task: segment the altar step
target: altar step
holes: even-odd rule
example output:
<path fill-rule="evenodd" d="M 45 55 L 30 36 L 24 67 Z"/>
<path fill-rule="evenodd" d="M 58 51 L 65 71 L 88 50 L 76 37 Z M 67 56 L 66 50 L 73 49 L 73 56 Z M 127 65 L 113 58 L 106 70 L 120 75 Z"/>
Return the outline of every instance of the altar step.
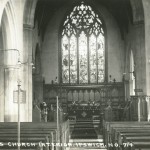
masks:
<path fill-rule="evenodd" d="M 74 127 L 71 134 L 71 139 L 95 139 L 99 138 L 97 136 L 97 134 L 93 125 L 93 122 L 90 120 L 80 120 L 80 121 L 78 120 L 74 125 Z"/>

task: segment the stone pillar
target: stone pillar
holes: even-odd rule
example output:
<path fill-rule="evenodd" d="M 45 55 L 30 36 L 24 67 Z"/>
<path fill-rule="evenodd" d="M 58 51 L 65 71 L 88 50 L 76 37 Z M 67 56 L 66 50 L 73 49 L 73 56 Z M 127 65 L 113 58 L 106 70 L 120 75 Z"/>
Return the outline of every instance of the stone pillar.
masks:
<path fill-rule="evenodd" d="M 14 68 L 5 68 L 4 76 L 5 76 L 4 86 L 5 88 L 5 96 L 4 101 L 5 99 L 4 107 L 5 111 L 4 116 L 4 121 L 7 122 L 17 122 L 18 118 L 18 110 L 17 103 L 14 103 L 13 92 L 13 91 L 17 90 L 17 80 L 16 69 Z"/>
<path fill-rule="evenodd" d="M 0 66 L 1 64 L 0 69 L 0 122 L 4 122 L 4 67 L 3 63 L 2 63 L 4 58 L 3 57 L 0 52 Z"/>
<path fill-rule="evenodd" d="M 147 120 L 150 121 L 150 96 L 149 98 L 150 90 L 150 40 L 149 42 L 150 34 L 150 17 L 149 13 L 150 7 L 150 1 L 148 0 L 144 0 L 142 1 L 143 5 L 142 5 L 144 9 L 144 17 L 145 33 L 145 47 L 146 55 L 145 53 L 146 59 L 145 58 L 146 62 L 146 71 L 147 87 L 147 91 L 146 95 L 148 95 L 147 100 L 147 110 L 148 116 Z"/>
<path fill-rule="evenodd" d="M 18 120 L 18 107 L 17 103 L 14 102 L 14 91 L 18 90 L 17 89 L 18 72 L 18 68 L 17 64 L 18 60 L 18 50 L 12 49 L 5 49 L 7 50 L 3 50 L 4 63 L 2 73 L 3 71 L 4 77 L 4 105 L 3 103 L 4 111 L 4 121 L 7 122 L 17 122 Z M 19 115 L 22 117 L 23 112 Z"/>
<path fill-rule="evenodd" d="M 27 116 L 26 121 L 28 122 L 32 122 L 32 98 L 33 100 L 32 93 L 32 64 L 31 66 L 32 60 L 32 26 L 31 26 L 24 24 L 23 29 L 23 49 L 24 47 L 23 52 L 24 52 L 23 55 L 23 60 L 25 63 L 23 67 L 23 71 L 24 77 L 23 75 L 24 81 L 24 87 L 26 90 L 26 102 L 27 100 L 26 110 Z"/>
<path fill-rule="evenodd" d="M 144 92 L 140 94 L 142 95 L 146 95 L 147 90 L 146 89 L 147 82 L 146 81 L 146 62 L 145 45 L 145 40 L 144 27 L 144 23 L 136 23 L 138 24 L 134 25 L 134 47 L 133 45 L 134 49 L 135 61 L 134 60 L 135 64 L 135 84 L 136 82 L 135 88 L 138 89 L 142 89 L 143 91 Z"/>
<path fill-rule="evenodd" d="M 150 121 L 150 97 L 148 96 L 146 97 L 147 105 L 147 121 Z"/>
<path fill-rule="evenodd" d="M 150 6 L 150 1 L 148 0 L 143 0 L 142 3 L 143 3 L 144 13 L 144 17 L 145 21 L 144 19 L 145 31 L 145 49 L 146 55 L 145 53 L 146 59 L 145 58 L 146 62 L 146 66 L 147 72 L 146 71 L 147 75 L 146 73 L 147 85 L 147 94 L 145 94 L 149 96 L 150 92 L 150 44 L 149 40 L 150 36 L 150 18 L 149 14 Z M 150 107 L 149 108 L 150 110 Z"/>

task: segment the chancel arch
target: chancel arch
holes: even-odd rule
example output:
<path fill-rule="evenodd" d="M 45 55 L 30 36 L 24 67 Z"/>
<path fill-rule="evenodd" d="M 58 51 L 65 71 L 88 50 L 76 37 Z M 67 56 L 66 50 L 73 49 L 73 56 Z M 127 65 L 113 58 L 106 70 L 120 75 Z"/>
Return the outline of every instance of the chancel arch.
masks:
<path fill-rule="evenodd" d="M 58 9 L 57 13 L 53 14 L 49 22 L 48 22 L 46 30 L 42 30 L 45 35 L 43 39 L 41 60 L 42 64 L 42 70 L 45 81 L 43 97 L 49 105 L 55 105 L 55 100 L 58 93 L 59 99 L 63 106 L 64 111 L 71 116 L 76 116 L 78 120 L 79 118 L 85 119 L 93 119 L 92 117 L 100 114 L 100 111 L 104 111 L 104 107 L 108 107 L 109 100 L 120 101 L 121 106 L 125 98 L 123 98 L 124 92 L 122 80 L 123 66 L 122 68 L 123 62 L 124 52 L 123 43 L 120 31 L 119 26 L 113 15 L 102 5 L 92 2 L 87 1 L 83 2 L 84 1 L 77 2 L 77 1 L 72 4 L 72 2 L 69 2 L 62 6 Z M 80 56 L 80 52 L 81 48 L 83 51 L 83 55 Z M 87 111 L 84 112 L 84 106 L 86 107 Z M 57 76 L 58 78 L 57 82 L 54 81 Z M 117 86 L 113 86 L 114 83 L 118 83 Z M 85 58 L 84 62 L 80 57 Z M 77 21 L 80 25 L 76 26 Z M 79 17 L 80 21 L 75 17 Z M 80 108 L 76 108 L 77 104 Z M 91 48 L 93 51 L 91 54 Z M 79 61 L 83 61 L 83 64 Z M 115 98 L 119 96 L 119 99 Z M 65 75 L 65 81 L 64 78 L 64 73 Z M 86 79 L 80 78 L 85 77 Z M 83 49 L 80 47 L 84 47 Z M 101 107 L 100 105 L 104 105 Z M 85 118 L 82 116 L 86 116 Z"/>

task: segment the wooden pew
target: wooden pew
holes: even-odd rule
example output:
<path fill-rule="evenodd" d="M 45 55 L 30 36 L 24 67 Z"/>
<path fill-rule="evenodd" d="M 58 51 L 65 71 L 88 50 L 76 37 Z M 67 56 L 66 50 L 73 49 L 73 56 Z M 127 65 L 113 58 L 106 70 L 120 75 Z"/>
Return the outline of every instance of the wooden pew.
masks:
<path fill-rule="evenodd" d="M 148 122 L 105 122 L 104 127 L 105 133 L 104 131 L 105 144 L 116 143 L 124 150 L 133 149 L 139 149 L 141 150 L 145 148 L 149 148 L 150 150 L 150 123 Z M 108 149 L 110 149 L 109 147 Z M 128 144 L 130 145 L 127 145 Z"/>
<path fill-rule="evenodd" d="M 53 143 L 57 141 L 56 136 L 57 138 L 57 132 L 56 123 L 26 123 L 26 122 L 20 124 L 20 144 L 25 143 L 26 146 L 21 146 L 21 149 L 37 149 L 41 142 L 44 143 Z M 17 144 L 15 143 L 19 142 L 16 140 L 18 139 L 17 132 L 17 123 L 13 122 L 14 123 L 0 123 L 0 141 L 5 145 L 1 148 L 6 149 L 15 149 L 17 148 Z M 49 150 L 51 146 L 46 144 L 47 145 L 43 145 L 46 150 Z M 34 143 L 35 145 L 36 146 L 26 145 L 28 143 Z M 16 146 L 13 146 L 14 145 Z"/>
<path fill-rule="evenodd" d="M 116 140 L 120 146 L 121 144 L 122 146 L 125 150 L 125 147 L 129 149 L 129 146 L 127 146 L 127 143 L 131 145 L 130 146 L 133 148 L 131 149 L 140 149 L 140 150 L 148 148 L 149 150 L 150 148 L 150 131 L 146 129 L 147 130 L 142 129 L 141 131 L 141 128 L 137 128 L 136 130 L 132 131 L 132 129 L 129 133 L 129 129 L 126 128 L 127 131 L 128 129 L 128 132 L 125 131 L 121 132 L 123 131 L 118 132 L 118 139 Z"/>
<path fill-rule="evenodd" d="M 140 122 L 134 121 L 136 122 L 104 122 L 103 126 L 104 128 L 103 127 L 105 141 L 107 141 L 109 139 L 109 135 L 110 137 L 112 133 L 113 135 L 113 131 L 114 127 L 116 128 L 127 127 L 132 128 L 141 127 L 139 126 L 144 127 L 146 127 L 144 126 L 150 125 L 150 123 L 148 122 Z"/>
<path fill-rule="evenodd" d="M 58 142 L 67 143 L 65 142 L 69 141 L 69 122 L 67 121 L 61 123 L 58 130 L 57 127 L 56 122 L 46 122 L 48 123 L 42 122 L 37 123 L 27 122 L 21 122 L 20 125 L 20 143 L 32 143 L 36 145 L 34 146 L 30 145 L 26 147 L 25 146 L 21 146 L 21 150 L 24 149 L 38 149 L 39 145 L 43 146 L 44 148 L 44 150 L 54 150 L 54 145 L 52 144 L 56 144 Z M 7 123 L 0 123 L 0 142 L 2 142 L 3 146 L 0 145 L 0 149 L 17 149 L 17 145 L 15 146 L 9 146 L 18 142 L 18 138 L 17 131 L 18 133 L 17 127 L 18 127 L 16 122 L 11 122 Z"/>

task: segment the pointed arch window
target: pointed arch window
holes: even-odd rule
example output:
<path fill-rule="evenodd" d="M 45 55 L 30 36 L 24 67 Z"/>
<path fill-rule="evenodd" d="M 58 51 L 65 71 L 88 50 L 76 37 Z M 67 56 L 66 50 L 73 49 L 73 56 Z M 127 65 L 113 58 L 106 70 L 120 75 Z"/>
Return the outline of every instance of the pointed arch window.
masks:
<path fill-rule="evenodd" d="M 87 5 L 83 2 L 82 2 L 78 5 L 74 7 L 72 12 L 67 16 L 65 22 L 64 20 L 63 28 L 61 34 L 61 67 L 62 65 L 61 71 L 62 83 L 76 83 L 80 84 L 85 83 L 99 83 L 104 82 L 105 74 L 105 40 L 103 24 L 99 17 L 99 15 L 95 13 L 91 7 L 91 6 Z"/>

